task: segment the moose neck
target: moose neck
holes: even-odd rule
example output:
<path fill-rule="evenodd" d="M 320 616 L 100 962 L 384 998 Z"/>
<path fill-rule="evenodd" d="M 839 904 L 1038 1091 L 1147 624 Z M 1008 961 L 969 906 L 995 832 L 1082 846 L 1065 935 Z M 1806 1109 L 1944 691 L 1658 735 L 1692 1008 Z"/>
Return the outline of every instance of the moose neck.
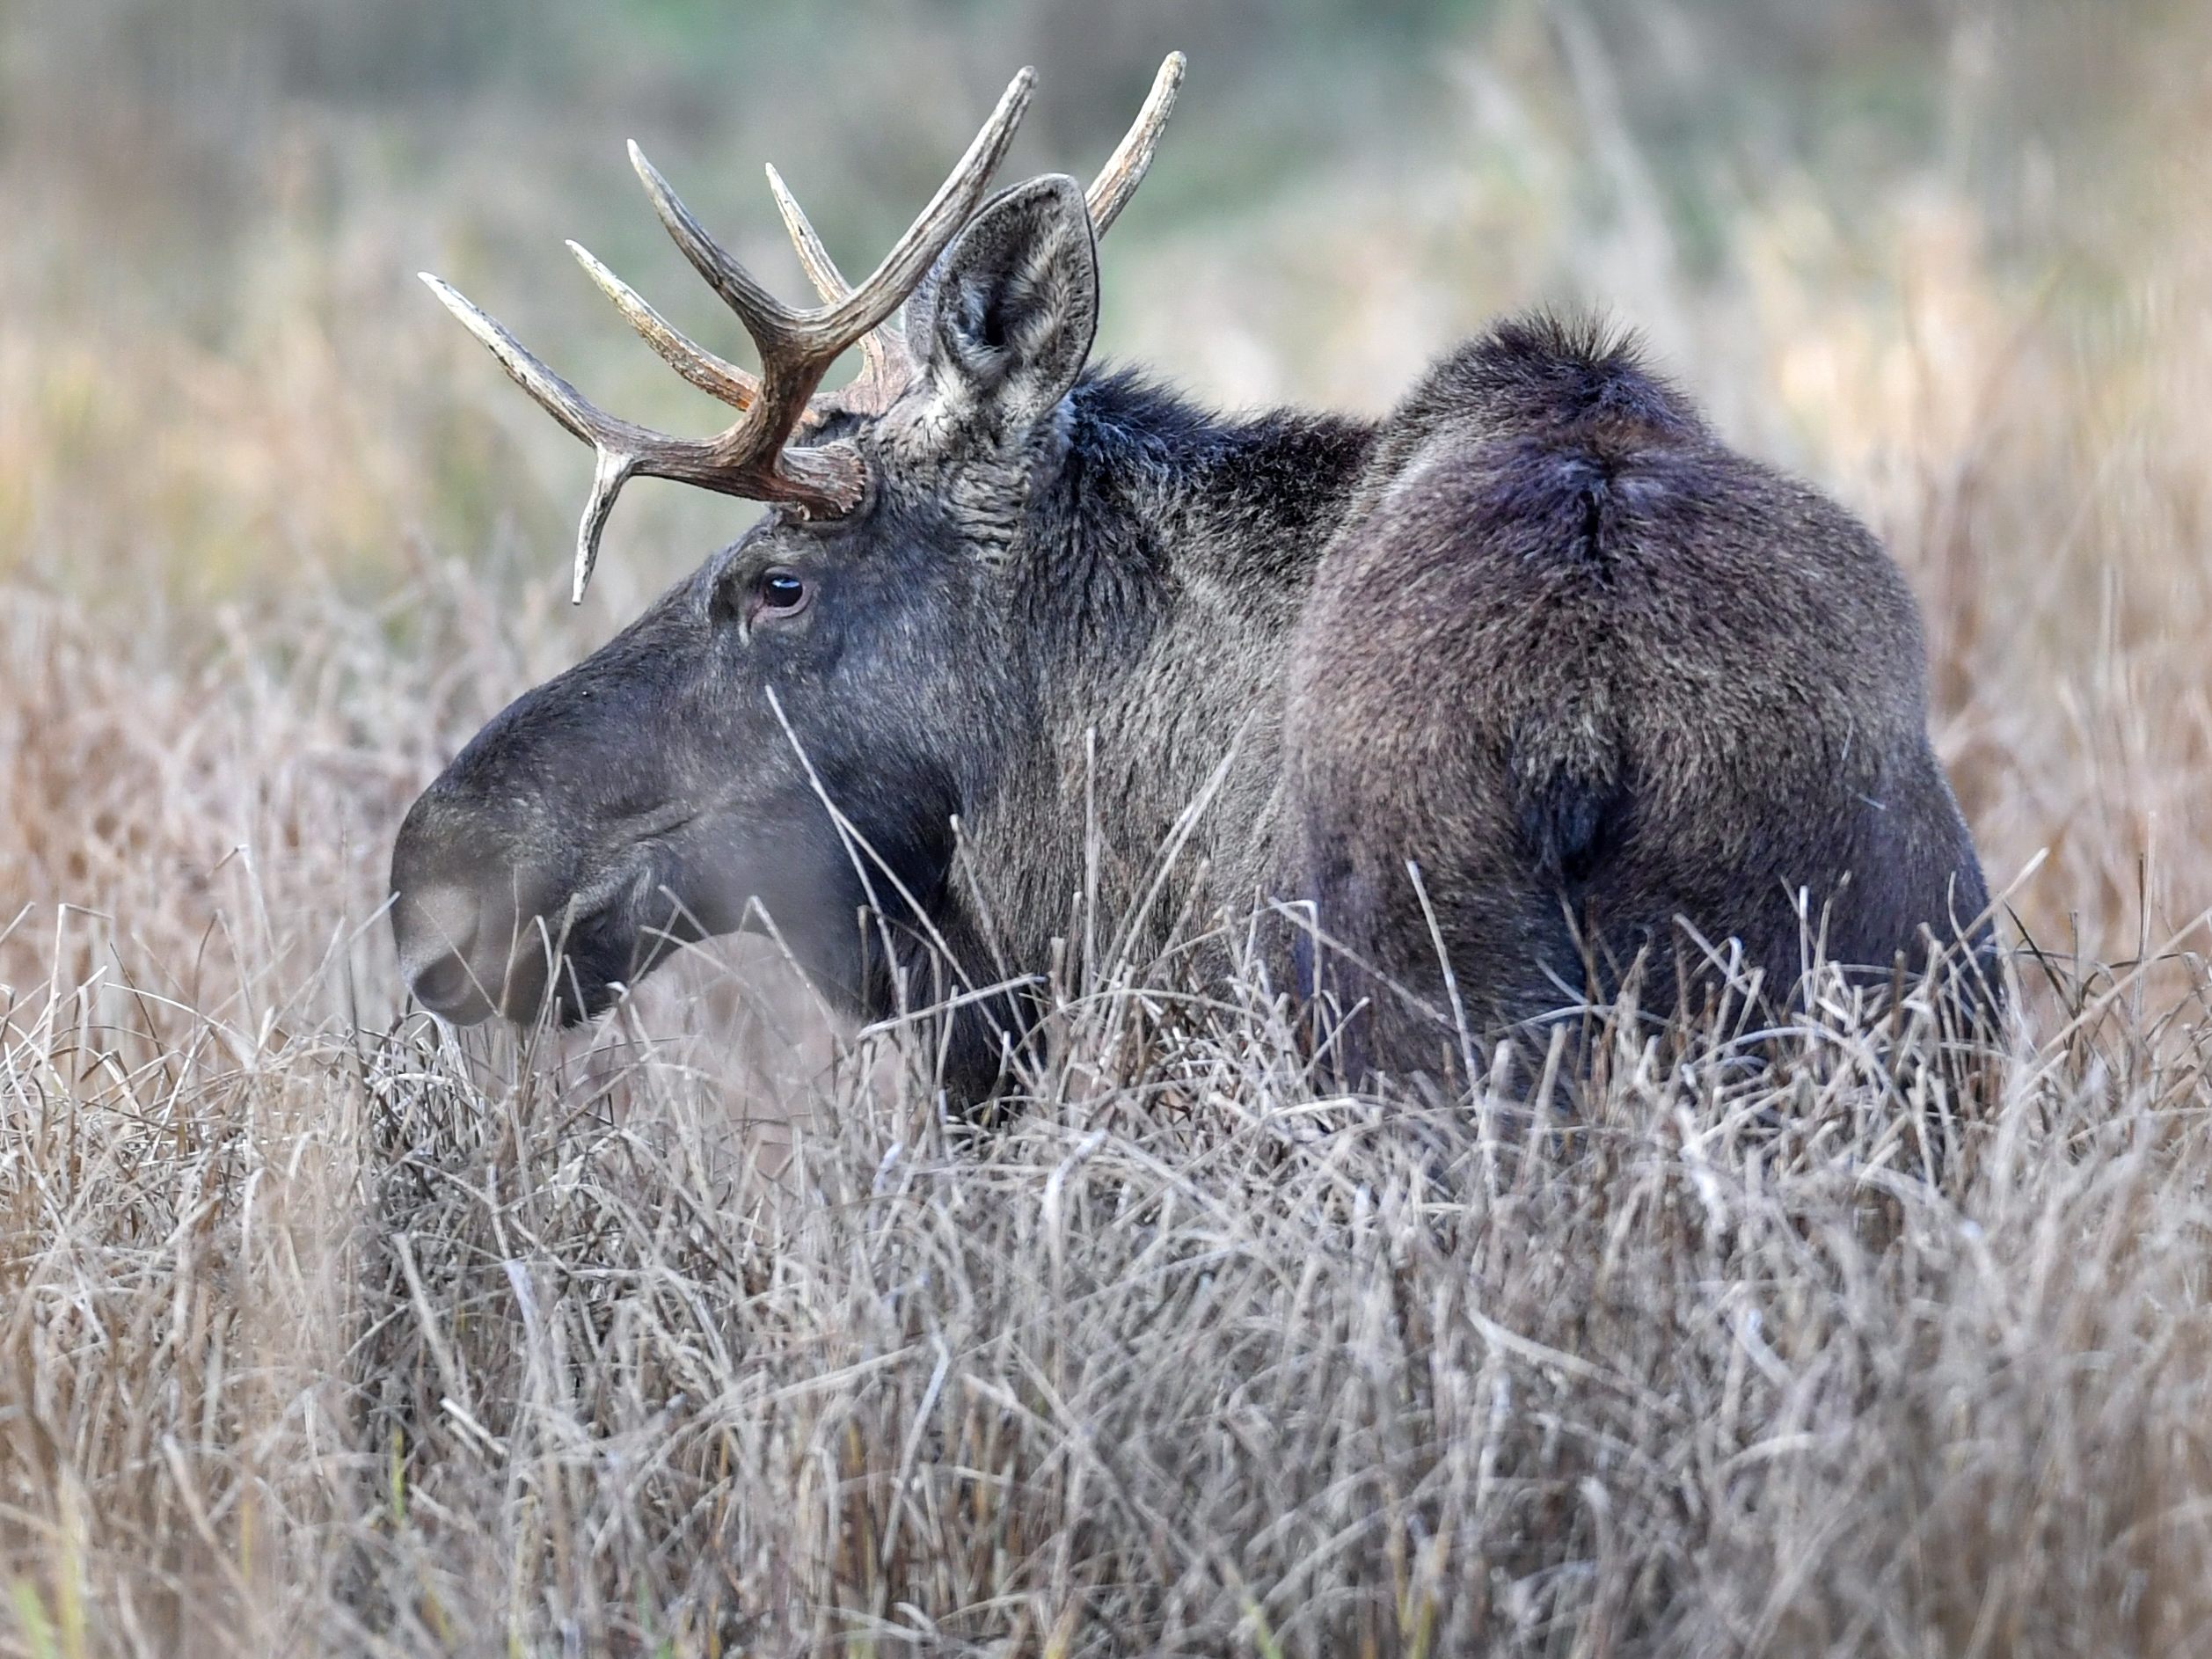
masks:
<path fill-rule="evenodd" d="M 998 944 L 1011 968 L 1041 970 L 1056 937 L 1093 950 L 1127 928 L 1134 948 L 1157 947 L 1179 921 L 1202 924 L 1216 910 L 1248 911 L 1274 873 L 1282 681 L 1290 629 L 1372 446 L 1372 428 L 1340 418 L 1278 412 L 1237 421 L 1213 416 L 1128 376 L 1090 377 L 1071 395 L 1064 465 L 1034 496 L 1015 559 L 1011 632 L 1033 662 L 1039 741 L 968 826 L 977 877 L 993 889 Z"/>

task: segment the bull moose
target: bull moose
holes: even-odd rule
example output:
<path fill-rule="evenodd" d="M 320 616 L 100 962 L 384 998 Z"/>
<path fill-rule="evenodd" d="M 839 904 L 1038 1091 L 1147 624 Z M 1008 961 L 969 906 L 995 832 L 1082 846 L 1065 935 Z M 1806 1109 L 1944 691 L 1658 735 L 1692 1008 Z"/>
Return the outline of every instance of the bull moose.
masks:
<path fill-rule="evenodd" d="M 684 378 L 739 412 L 717 436 L 674 438 L 602 413 L 447 284 L 424 278 L 528 392 L 597 457 L 573 570 L 580 600 L 617 492 L 635 475 L 677 479 L 771 508 L 600 650 L 494 716 L 411 808 L 394 851 L 392 917 L 404 976 L 422 1005 L 452 1020 L 591 1017 L 682 941 L 770 924 L 817 983 L 859 1012 L 941 1003 L 947 1086 L 986 1097 L 1036 1016 L 1029 994 L 1085 903 L 1133 935 L 1192 915 L 1281 915 L 1283 968 L 1332 998 L 1362 1072 L 1426 1067 L 1449 1018 L 1484 1040 L 1640 986 L 1644 1006 L 1664 1006 L 1707 970 L 1748 973 L 1778 1005 L 1795 993 L 1811 933 L 1836 962 L 1916 969 L 1985 938 L 1983 875 L 1925 728 L 1924 654 L 1914 601 L 1878 542 L 1839 506 L 1721 445 L 1685 398 L 1596 327 L 1516 320 L 1442 357 L 1380 422 L 1289 411 L 1222 417 L 1137 375 L 1089 365 L 1099 297 L 1098 245 L 1145 174 L 1181 77 L 1176 55 L 1094 183 L 1045 175 L 984 197 L 1034 83 L 1024 69 L 923 212 L 865 281 L 848 283 L 771 168 L 768 177 L 821 307 L 786 306 L 712 239 L 633 145 L 631 160 L 667 230 L 752 337 L 757 376 L 691 342 L 581 247 L 575 255 L 649 345 Z M 823 393 L 827 370 L 858 346 L 859 376 Z"/>

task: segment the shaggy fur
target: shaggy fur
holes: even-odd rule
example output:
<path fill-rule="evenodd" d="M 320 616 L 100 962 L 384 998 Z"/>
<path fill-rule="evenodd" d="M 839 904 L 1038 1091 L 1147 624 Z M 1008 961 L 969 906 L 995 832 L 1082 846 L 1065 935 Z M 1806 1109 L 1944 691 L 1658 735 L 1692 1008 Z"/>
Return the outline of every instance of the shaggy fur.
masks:
<path fill-rule="evenodd" d="M 1442 362 L 1388 420 L 1297 627 L 1288 682 L 1288 777 L 1298 828 L 1289 864 L 1347 955 L 1334 984 L 1347 1004 L 1372 999 L 1379 1054 L 1399 1062 L 1423 1047 L 1420 1013 L 1381 981 L 1445 1002 L 1439 959 L 1450 961 L 1465 1012 L 1486 1031 L 1617 997 L 1639 961 L 1643 1005 L 1669 1012 L 1687 990 L 1681 969 L 1717 980 L 1734 944 L 1773 1000 L 1786 999 L 1816 949 L 1840 964 L 1925 968 L 1929 950 L 1986 933 L 1987 892 L 1969 836 L 1927 738 L 1922 633 L 1911 594 L 1873 536 L 1829 499 L 1723 447 L 1684 398 L 1599 332 L 1540 320 L 1508 324 Z"/>

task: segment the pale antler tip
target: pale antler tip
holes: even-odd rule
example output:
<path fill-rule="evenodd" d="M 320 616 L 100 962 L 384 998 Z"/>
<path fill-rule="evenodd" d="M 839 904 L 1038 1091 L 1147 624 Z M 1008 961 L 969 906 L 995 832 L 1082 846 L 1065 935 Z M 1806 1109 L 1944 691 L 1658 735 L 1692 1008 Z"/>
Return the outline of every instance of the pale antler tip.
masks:
<path fill-rule="evenodd" d="M 565 245 L 577 262 L 602 289 L 620 304 L 628 295 L 628 290 L 615 274 L 577 240 L 565 238 Z"/>
<path fill-rule="evenodd" d="M 503 362 L 507 361 L 508 351 L 497 323 L 450 284 L 434 274 L 426 272 L 417 274 L 447 310 L 482 342 L 492 348 Z"/>
<path fill-rule="evenodd" d="M 1172 51 L 1164 60 L 1135 119 L 1084 194 L 1096 231 L 1103 236 L 1144 179 L 1176 100 L 1186 62 L 1183 53 Z"/>
<path fill-rule="evenodd" d="M 634 172 L 655 195 L 666 190 L 665 181 L 656 167 L 650 162 L 637 140 L 627 140 L 627 153 Z"/>

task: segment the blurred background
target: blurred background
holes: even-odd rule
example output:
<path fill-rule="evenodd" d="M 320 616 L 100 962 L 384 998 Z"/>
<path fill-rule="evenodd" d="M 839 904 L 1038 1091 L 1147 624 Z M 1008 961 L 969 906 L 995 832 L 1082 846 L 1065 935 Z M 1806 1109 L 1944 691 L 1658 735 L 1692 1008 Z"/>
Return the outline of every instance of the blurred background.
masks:
<path fill-rule="evenodd" d="M 1927 610 L 1938 738 L 2000 886 L 2034 866 L 2014 903 L 2044 944 L 2125 957 L 2212 903 L 2212 10 L 2194 0 L 906 0 L 901 4 L 381 0 L 29 0 L 0 7 L 0 982 L 47 971 L 63 901 L 173 961 L 222 915 L 224 873 L 251 866 L 271 961 L 327 949 L 376 908 L 391 831 L 411 792 L 498 705 L 587 649 L 745 522 L 749 508 L 653 483 L 626 495 L 588 604 L 568 612 L 566 552 L 588 463 L 420 289 L 418 269 L 446 274 L 604 405 L 662 426 L 705 431 L 718 413 L 641 348 L 560 246 L 580 239 L 703 341 L 741 357 L 741 336 L 664 239 L 622 153 L 634 136 L 728 245 L 793 296 L 805 292 L 760 172 L 777 164 L 847 268 L 866 268 L 939 179 L 1016 67 L 1037 63 L 1042 89 L 1004 175 L 1097 167 L 1170 48 L 1188 52 L 1190 76 L 1151 180 L 1106 244 L 1103 356 L 1146 363 L 1221 406 L 1296 399 L 1380 413 L 1428 358 L 1504 310 L 1539 303 L 1595 308 L 1637 329 L 1738 442 L 1832 489 L 1887 536 Z"/>
<path fill-rule="evenodd" d="M 0 1654 L 697 1652 L 743 1617 L 814 1619 L 811 1638 L 741 1631 L 727 1651 L 942 1650 L 921 1628 L 1011 1654 L 1125 1648 L 1124 1604 L 1179 1651 L 1281 1650 L 1463 1652 L 1509 1622 L 1523 1652 L 2200 1653 L 2212 1491 L 2205 938 L 2212 854 L 2212 3 L 2172 0 L 0 0 Z M 1042 85 L 1005 175 L 1098 167 L 1171 48 L 1190 70 L 1152 177 L 1106 241 L 1103 356 L 1141 362 L 1224 408 L 1288 399 L 1381 413 L 1434 354 L 1515 307 L 1590 307 L 1636 329 L 1737 443 L 1828 488 L 1883 533 L 1924 607 L 1934 738 L 2023 936 L 2064 960 L 2020 958 L 2024 1040 L 1985 1136 L 1953 1120 L 1869 1027 L 1816 1025 L 1772 1085 L 1704 1055 L 1601 1070 L 1584 1134 L 1529 1136 L 1501 1195 L 1491 1110 L 1424 1119 L 1331 1100 L 1247 998 L 1088 998 L 1042 1102 L 985 1145 L 949 1133 L 921 1064 L 875 1042 L 844 1056 L 710 960 L 674 967 L 566 1049 L 406 1020 L 381 907 L 405 806 L 492 713 L 594 647 L 747 522 L 750 508 L 657 483 L 626 492 L 587 604 L 566 602 L 588 454 L 530 405 L 414 279 L 444 274 L 609 408 L 694 433 L 722 415 L 640 346 L 561 247 L 581 240 L 699 340 L 741 359 L 743 338 L 663 237 L 623 155 L 634 136 L 721 238 L 787 295 L 805 293 L 761 172 L 777 164 L 849 271 L 872 267 L 1026 62 Z"/>

